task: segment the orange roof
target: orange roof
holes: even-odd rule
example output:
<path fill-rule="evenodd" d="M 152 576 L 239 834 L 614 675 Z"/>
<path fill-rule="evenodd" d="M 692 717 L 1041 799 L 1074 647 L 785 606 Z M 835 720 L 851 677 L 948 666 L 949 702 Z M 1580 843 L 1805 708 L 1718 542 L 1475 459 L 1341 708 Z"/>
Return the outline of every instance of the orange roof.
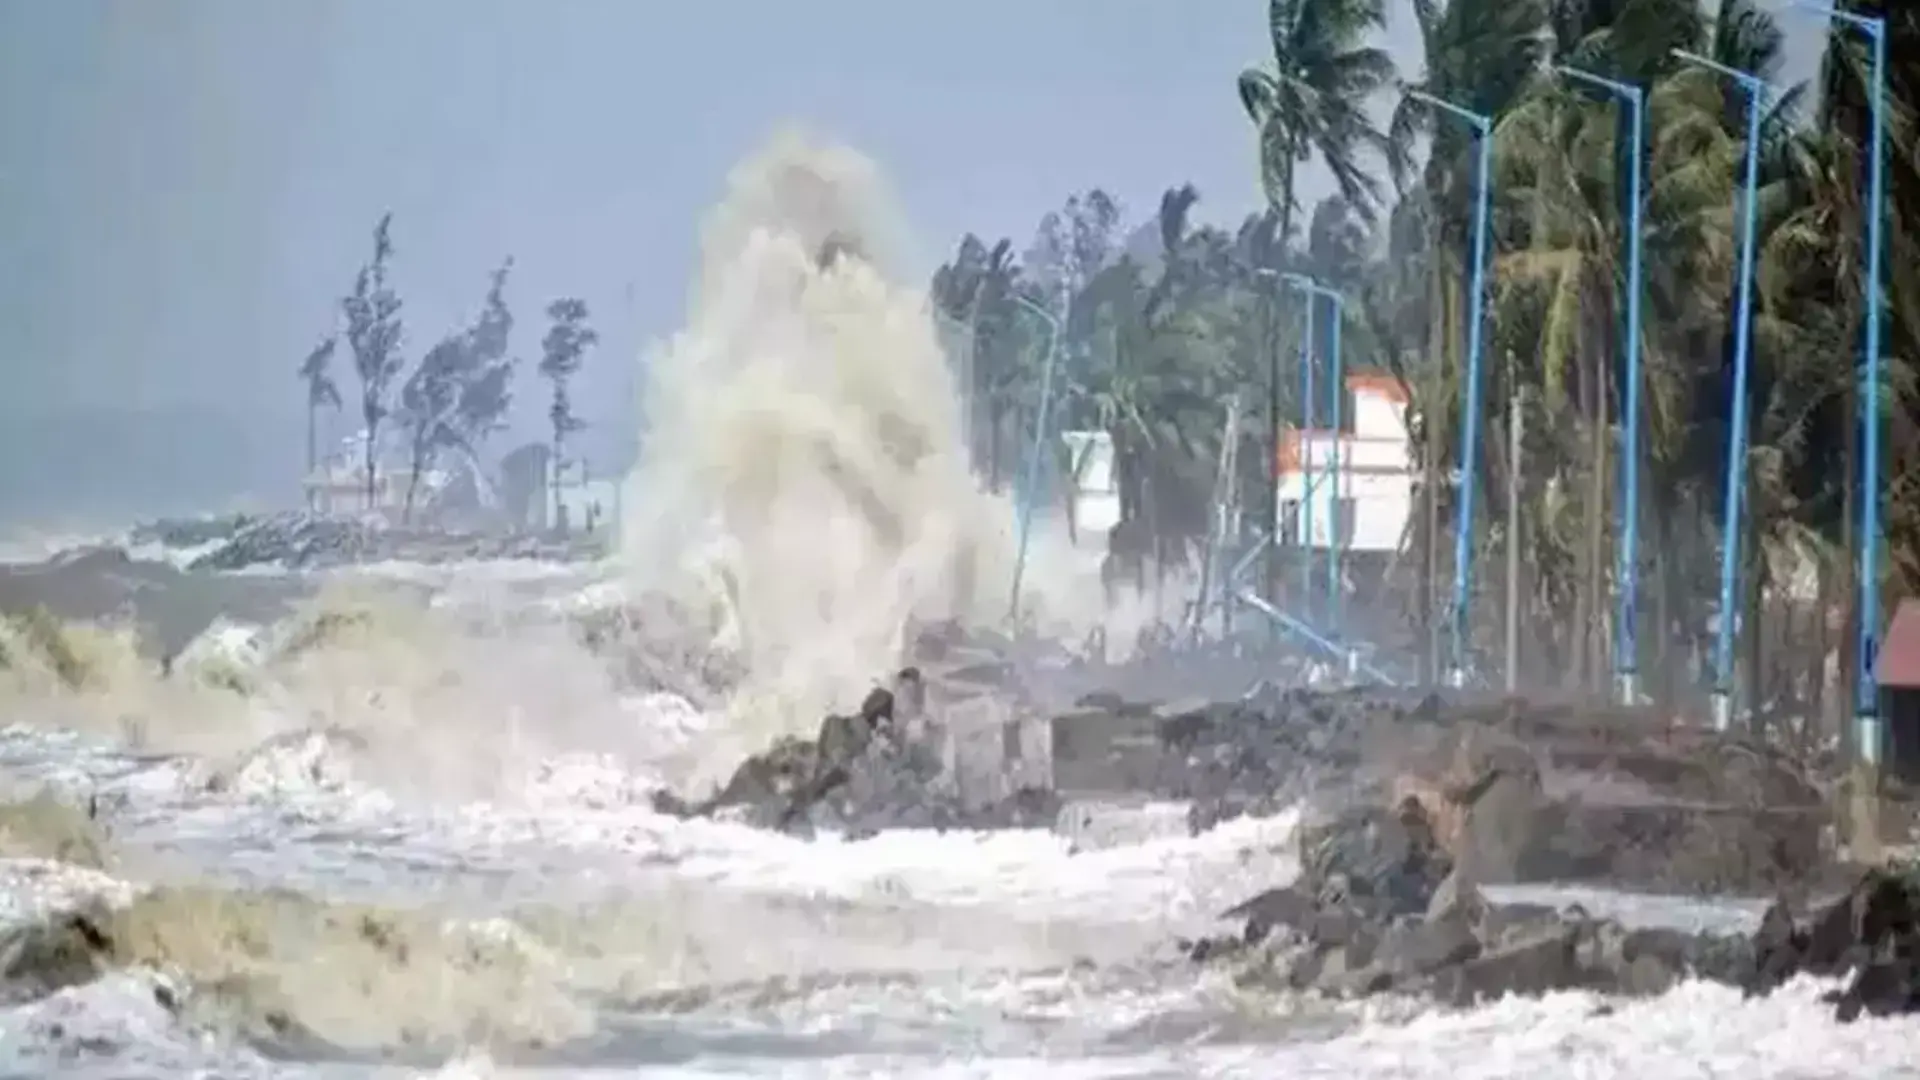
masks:
<path fill-rule="evenodd" d="M 1409 399 L 1405 388 L 1397 377 L 1390 375 L 1361 373 L 1347 376 L 1346 383 L 1349 391 L 1356 393 L 1364 391 L 1404 405 Z"/>
<path fill-rule="evenodd" d="M 1920 689 L 1920 600 L 1906 599 L 1901 601 L 1889 625 L 1874 661 L 1874 673 L 1879 686 L 1901 689 Z"/>

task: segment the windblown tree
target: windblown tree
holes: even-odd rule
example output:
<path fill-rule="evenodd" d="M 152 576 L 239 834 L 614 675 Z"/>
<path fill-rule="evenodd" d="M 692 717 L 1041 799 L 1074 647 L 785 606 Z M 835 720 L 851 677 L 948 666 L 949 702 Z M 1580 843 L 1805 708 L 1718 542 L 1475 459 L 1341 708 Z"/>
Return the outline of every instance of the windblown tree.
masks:
<path fill-rule="evenodd" d="M 341 409 L 343 403 L 337 385 L 331 376 L 331 362 L 337 348 L 338 336 L 330 335 L 308 353 L 298 368 L 299 376 L 306 385 L 306 465 L 307 481 L 311 481 L 318 467 L 319 458 L 318 439 L 318 413 L 323 408 Z M 310 489 L 309 509 L 314 501 L 314 495 Z"/>
<path fill-rule="evenodd" d="M 421 477 L 444 452 L 460 455 L 477 477 L 476 451 L 483 438 L 497 430 L 511 402 L 511 379 L 516 364 L 508 355 L 513 318 L 503 296 L 512 263 L 510 258 L 493 273 L 483 312 L 472 326 L 444 338 L 428 351 L 401 389 L 400 415 L 408 436 L 409 473 L 402 517 L 411 518 Z"/>
<path fill-rule="evenodd" d="M 580 299 L 566 298 L 552 302 L 546 310 L 551 325 L 543 340 L 539 373 L 551 383 L 552 394 L 548 412 L 552 441 L 551 467 L 555 520 L 564 531 L 567 525 L 560 493 L 560 479 L 566 463 L 565 451 L 567 438 L 585 427 L 584 422 L 574 410 L 570 392 L 570 382 L 580 369 L 586 351 L 598 342 L 598 333 L 587 326 L 588 306 Z"/>
<path fill-rule="evenodd" d="M 1267 34 L 1274 59 L 1273 69 L 1250 69 L 1239 76 L 1240 102 L 1257 129 L 1260 171 L 1268 202 L 1279 213 L 1278 232 L 1283 239 L 1291 237 L 1299 168 L 1317 158 L 1329 170 L 1341 194 L 1369 219 L 1380 204 L 1380 184 L 1369 168 L 1368 153 L 1385 149 L 1385 140 L 1366 113 L 1369 97 L 1391 84 L 1395 68 L 1388 54 L 1367 42 L 1369 35 L 1385 26 L 1385 0 L 1269 0 Z"/>
<path fill-rule="evenodd" d="M 1198 193 L 1175 185 L 1152 222 L 1124 236 L 1068 294 L 1069 377 L 1056 385 L 1063 425 L 1107 431 L 1115 446 L 1129 558 L 1175 564 L 1195 553 L 1232 396 L 1265 389 L 1269 357 L 1281 360 L 1285 417 L 1294 418 L 1299 309 L 1261 270 L 1302 270 L 1343 293 L 1347 369 L 1393 374 L 1404 390 L 1420 499 L 1403 546 L 1416 572 L 1392 562 L 1389 595 L 1413 598 L 1401 617 L 1428 658 L 1442 637 L 1433 596 L 1447 592 L 1458 476 L 1471 475 L 1485 494 L 1466 539 L 1477 565 L 1510 550 L 1521 569 L 1516 597 L 1527 677 L 1598 692 L 1616 661 L 1620 529 L 1629 516 L 1641 526 L 1635 597 L 1643 686 L 1668 699 L 1699 690 L 1712 673 L 1711 629 L 1718 620 L 1739 628 L 1740 696 L 1755 710 L 1781 700 L 1836 720 L 1852 664 L 1851 565 L 1857 545 L 1867 62 L 1856 32 L 1830 38 L 1815 114 L 1800 87 L 1769 99 L 1761 130 L 1754 302 L 1739 595 L 1725 612 L 1719 596 L 1746 130 L 1744 94 L 1727 80 L 1672 58 L 1679 47 L 1781 83 L 1782 28 L 1751 0 L 1409 0 L 1424 54 L 1403 85 L 1492 117 L 1496 129 L 1479 447 L 1461 460 L 1475 154 L 1468 127 L 1405 95 L 1384 142 L 1367 120 L 1367 96 L 1397 81 L 1367 37 L 1378 28 L 1383 0 L 1276 0 L 1263 30 L 1275 65 L 1241 77 L 1239 104 L 1252 118 L 1270 206 L 1228 231 L 1194 220 Z M 968 236 L 934 281 L 933 301 L 973 350 L 971 377 L 994 430 L 977 459 L 997 485 L 1030 432 L 1045 328 L 1019 306 L 1021 297 L 1058 308 L 1074 231 L 1060 212 L 1022 260 L 1010 245 Z M 1914 371 L 1920 352 L 1920 273 L 1911 224 L 1919 215 L 1914 89 L 1920 9 L 1891 14 L 1885 363 L 1888 589 L 1920 589 L 1920 427 Z M 1647 146 L 1643 149 L 1640 505 L 1627 507 L 1618 483 L 1626 398 L 1629 130 L 1623 105 L 1553 71 L 1560 62 L 1645 88 Z M 1469 660 L 1497 639 L 1503 575 L 1477 572 L 1470 583 Z M 1241 409 L 1242 491 L 1272 484 L 1257 408 Z M 1333 197 L 1303 211 L 1295 178 L 1316 157 L 1334 178 Z M 1525 442 L 1509 453 L 1508 409 L 1523 420 Z M 1820 662 L 1779 663 L 1799 649 Z"/>
<path fill-rule="evenodd" d="M 391 212 L 382 216 L 375 227 L 372 259 L 358 272 L 352 292 L 340 302 L 346 321 L 346 335 L 361 386 L 361 409 L 365 440 L 364 457 L 366 506 L 372 510 L 378 499 L 378 450 L 381 425 L 389 414 L 392 385 L 404 369 L 405 361 L 400 351 L 405 328 L 401 319 L 402 302 L 389 283 L 388 274 L 394 251 L 390 238 Z"/>

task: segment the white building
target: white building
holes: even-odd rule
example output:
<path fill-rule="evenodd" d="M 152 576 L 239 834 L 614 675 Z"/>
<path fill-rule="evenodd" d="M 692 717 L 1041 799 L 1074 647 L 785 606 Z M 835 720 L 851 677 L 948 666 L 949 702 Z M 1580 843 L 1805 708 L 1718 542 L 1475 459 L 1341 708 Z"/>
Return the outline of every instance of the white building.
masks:
<path fill-rule="evenodd" d="M 1119 522 L 1121 509 L 1112 439 L 1106 430 L 1064 431 L 1061 436 L 1068 452 L 1072 486 L 1074 523 L 1079 547 L 1104 554 L 1110 530 Z"/>
<path fill-rule="evenodd" d="M 1407 395 L 1397 380 L 1387 375 L 1349 374 L 1341 431 L 1319 429 L 1283 431 L 1275 474 L 1285 529 L 1295 545 L 1329 547 L 1337 534 L 1341 550 L 1390 552 L 1400 549 L 1413 509 L 1414 467 L 1406 418 Z"/>

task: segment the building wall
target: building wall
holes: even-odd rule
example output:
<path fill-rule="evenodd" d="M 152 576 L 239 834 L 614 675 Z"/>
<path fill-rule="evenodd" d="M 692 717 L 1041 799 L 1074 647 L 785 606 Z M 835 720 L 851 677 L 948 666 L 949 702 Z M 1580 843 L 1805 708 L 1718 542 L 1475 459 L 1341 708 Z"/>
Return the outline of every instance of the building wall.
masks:
<path fill-rule="evenodd" d="M 1082 549 L 1105 552 L 1109 532 L 1119 521 L 1121 510 L 1111 435 L 1104 431 L 1066 431 L 1060 435 L 1071 462 L 1078 472 L 1078 482 L 1073 497 L 1078 546 Z"/>
<path fill-rule="evenodd" d="M 1400 549 L 1413 511 L 1413 462 L 1404 412 L 1406 407 L 1396 385 L 1377 376 L 1355 376 L 1348 381 L 1353 403 L 1352 432 L 1292 431 L 1282 443 L 1276 486 L 1282 507 L 1284 533 L 1292 544 L 1327 548 L 1336 541 L 1345 550 L 1390 552 Z"/>

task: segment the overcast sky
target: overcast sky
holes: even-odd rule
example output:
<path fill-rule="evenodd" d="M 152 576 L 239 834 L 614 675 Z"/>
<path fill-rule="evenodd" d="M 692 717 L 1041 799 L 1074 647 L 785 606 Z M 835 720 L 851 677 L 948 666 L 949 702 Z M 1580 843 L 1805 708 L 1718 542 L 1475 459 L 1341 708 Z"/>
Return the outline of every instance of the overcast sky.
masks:
<path fill-rule="evenodd" d="M 559 294 L 586 298 L 604 335 L 580 393 L 603 455 L 631 438 L 630 402 L 641 346 L 679 326 L 698 225 L 730 166 L 790 119 L 849 141 L 883 163 L 929 270 L 964 230 L 1028 239 L 1039 217 L 1072 191 L 1099 184 L 1118 194 L 1136 221 L 1170 184 L 1196 182 L 1205 218 L 1237 218 L 1258 204 L 1253 146 L 1232 85 L 1239 69 L 1264 59 L 1265 0 L 539 0 L 0 0 L 0 522 L 86 520 L 227 500 L 292 501 L 304 451 L 303 398 L 293 367 L 330 325 L 380 212 L 391 209 L 413 353 L 471 313 L 493 264 L 512 253 L 520 355 L 537 352 L 539 308 Z M 1411 74 L 1419 53 L 1399 4 L 1386 44 Z M 540 391 L 529 378 L 521 386 L 531 435 Z"/>

